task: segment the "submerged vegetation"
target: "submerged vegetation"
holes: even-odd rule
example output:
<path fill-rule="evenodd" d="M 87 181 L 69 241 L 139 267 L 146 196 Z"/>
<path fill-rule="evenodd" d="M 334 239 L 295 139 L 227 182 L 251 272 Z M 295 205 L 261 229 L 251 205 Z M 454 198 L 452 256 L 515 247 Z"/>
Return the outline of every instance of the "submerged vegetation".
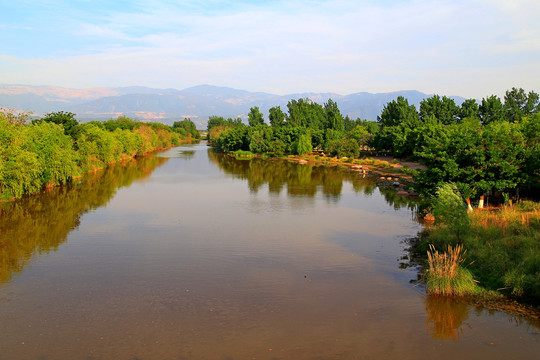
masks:
<path fill-rule="evenodd" d="M 93 122 L 81 124 L 75 119 L 75 114 L 63 112 L 51 113 L 28 124 L 29 113 L 18 113 L 0 108 L 0 199 L 19 198 L 24 195 L 38 192 L 45 188 L 68 183 L 82 174 L 99 170 L 114 162 L 127 159 L 160 149 L 180 144 L 181 141 L 188 141 L 191 137 L 183 127 L 172 127 L 159 123 L 143 123 L 124 117 L 103 122 Z"/>

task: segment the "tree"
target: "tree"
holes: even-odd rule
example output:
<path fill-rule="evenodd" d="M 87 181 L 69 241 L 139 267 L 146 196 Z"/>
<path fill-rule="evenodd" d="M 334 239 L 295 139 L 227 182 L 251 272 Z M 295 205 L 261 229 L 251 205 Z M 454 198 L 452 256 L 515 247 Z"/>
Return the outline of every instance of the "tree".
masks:
<path fill-rule="evenodd" d="M 277 127 L 286 125 L 285 124 L 285 113 L 281 110 L 280 106 L 276 106 L 269 109 L 269 121 L 272 127 Z"/>
<path fill-rule="evenodd" d="M 425 99 L 421 101 L 419 111 L 420 119 L 423 121 L 429 117 L 434 116 L 445 125 L 456 123 L 459 117 L 460 112 L 460 108 L 455 104 L 454 100 L 444 96 L 441 99 L 439 95 L 433 95 L 432 97 Z"/>
<path fill-rule="evenodd" d="M 326 151 L 331 155 L 341 157 L 357 158 L 359 154 L 359 146 L 357 141 L 353 138 L 341 138 L 343 139 L 329 140 Z"/>
<path fill-rule="evenodd" d="M 140 125 L 140 122 L 138 121 L 122 115 L 123 116 L 119 116 L 117 119 L 113 119 L 106 121 L 105 120 L 102 124 L 106 129 L 110 131 L 114 131 L 117 129 L 132 130 L 139 125 Z"/>
<path fill-rule="evenodd" d="M 360 125 L 356 125 L 348 134 L 351 138 L 355 139 L 358 143 L 359 144 L 366 145 L 370 139 L 370 135 L 368 131 L 364 126 Z"/>
<path fill-rule="evenodd" d="M 532 91 L 527 94 L 525 92 L 522 88 L 516 89 L 515 87 L 510 90 L 506 91 L 505 97 L 504 108 L 505 114 L 508 121 L 517 122 L 521 121 L 522 116 L 534 114 L 540 110 L 539 95 Z"/>
<path fill-rule="evenodd" d="M 252 152 L 261 154 L 270 151 L 270 144 L 273 137 L 273 133 L 272 128 L 267 125 L 259 125 L 256 127 L 251 129 L 250 141 L 249 148 Z"/>
<path fill-rule="evenodd" d="M 418 113 L 414 105 L 409 105 L 407 99 L 400 95 L 397 99 L 390 102 L 385 105 L 382 111 L 380 116 L 377 117 L 377 122 L 381 127 L 394 126 L 400 125 L 403 121 L 408 120 L 418 120 Z"/>
<path fill-rule="evenodd" d="M 250 112 L 248 114 L 248 122 L 250 127 L 254 127 L 258 125 L 263 125 L 264 123 L 264 119 L 263 114 L 259 111 L 259 107 L 254 106 L 250 108 Z"/>
<path fill-rule="evenodd" d="M 299 136 L 298 140 L 295 145 L 297 155 L 303 155 L 309 153 L 313 150 L 311 142 L 311 136 L 308 134 L 303 134 Z"/>
<path fill-rule="evenodd" d="M 239 126 L 230 129 L 221 133 L 217 140 L 217 144 L 218 148 L 225 152 L 233 152 L 239 150 L 249 150 L 250 139 L 249 136 L 249 128 L 244 126 Z"/>
<path fill-rule="evenodd" d="M 69 112 L 60 111 L 58 112 L 52 112 L 47 114 L 42 119 L 33 121 L 33 123 L 45 122 L 49 122 L 57 124 L 63 126 L 65 134 L 74 137 L 75 135 L 75 130 L 78 122 L 75 118 L 76 114 Z"/>
<path fill-rule="evenodd" d="M 30 112 L 19 112 L 15 110 L 11 109 L 8 109 L 0 107 L 0 120 L 5 120 L 10 123 L 15 124 L 21 125 L 27 123 L 32 113 Z"/>
<path fill-rule="evenodd" d="M 195 139 L 199 139 L 200 137 L 199 131 L 196 128 L 196 126 L 193 121 L 192 122 L 190 118 L 185 118 L 185 119 L 181 121 L 177 121 L 173 123 L 173 129 L 183 129 L 185 130 L 187 134 L 191 135 L 191 137 Z"/>
<path fill-rule="evenodd" d="M 466 99 L 462 104 L 459 113 L 458 117 L 459 115 L 460 120 L 462 120 L 466 118 L 478 118 L 479 116 L 479 106 L 475 99 Z"/>
<path fill-rule="evenodd" d="M 486 99 L 483 97 L 482 102 L 479 107 L 479 111 L 480 117 L 483 125 L 488 124 L 495 121 L 502 121 L 504 118 L 504 114 L 503 105 L 500 99 L 496 95 L 492 95 Z"/>
<path fill-rule="evenodd" d="M 350 119 L 349 115 L 346 115 L 344 119 L 344 130 L 347 132 L 351 131 L 356 125 L 356 123 L 354 120 Z"/>
<path fill-rule="evenodd" d="M 416 148 L 416 130 L 420 125 L 418 114 L 414 105 L 409 105 L 407 100 L 400 95 L 397 99 L 390 102 L 384 107 L 381 114 L 377 119 L 380 129 L 374 137 L 373 142 L 376 148 L 380 150 L 390 150 L 396 156 L 411 156 Z"/>
<path fill-rule="evenodd" d="M 525 156 L 525 163 L 523 169 L 523 173 L 528 177 L 527 181 L 532 184 L 540 178 L 540 113 L 536 113 L 535 115 L 525 117 L 521 124 L 521 130 L 526 143 L 524 147 L 526 155 Z"/>
<path fill-rule="evenodd" d="M 311 101 L 312 100 L 306 98 L 306 99 L 291 100 L 287 105 L 289 114 L 287 122 L 291 125 L 313 129 L 326 129 L 326 114 L 324 108 L 320 105 Z"/>
<path fill-rule="evenodd" d="M 324 104 L 324 108 L 326 115 L 326 128 L 328 128 L 343 132 L 345 128 L 344 124 L 344 120 L 342 114 L 341 114 L 336 102 L 331 99 L 329 99 L 327 103 Z"/>
<path fill-rule="evenodd" d="M 226 119 L 220 116 L 210 116 L 207 123 L 207 130 L 210 132 L 211 129 L 215 127 L 235 127 L 244 126 L 244 124 L 240 118 L 234 119 L 234 120 L 230 118 Z"/>
<path fill-rule="evenodd" d="M 521 170 L 526 160 L 526 140 L 521 130 L 520 124 L 504 121 L 502 122 L 495 122 L 487 125 L 482 133 L 485 158 L 485 164 L 484 179 L 478 186 L 485 190 L 499 190 L 514 189 L 520 184 L 526 182 L 526 173 Z"/>
<path fill-rule="evenodd" d="M 485 190 L 485 153 L 483 145 L 481 126 L 477 120 L 467 118 L 464 122 L 440 128 L 436 136 L 425 138 L 425 144 L 414 153 L 427 166 L 427 170 L 419 170 L 414 174 L 415 186 L 419 192 L 432 195 L 434 190 L 445 183 L 455 183 L 457 187 L 470 206 L 470 199 L 476 196 L 479 190 Z"/>

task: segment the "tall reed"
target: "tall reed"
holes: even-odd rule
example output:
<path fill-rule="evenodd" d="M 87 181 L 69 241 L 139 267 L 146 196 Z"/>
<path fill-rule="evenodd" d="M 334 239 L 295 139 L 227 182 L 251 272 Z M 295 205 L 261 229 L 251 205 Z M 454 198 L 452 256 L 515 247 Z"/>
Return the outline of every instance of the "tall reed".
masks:
<path fill-rule="evenodd" d="M 477 289 L 476 285 L 471 273 L 466 269 L 461 266 L 464 261 L 463 255 L 465 254 L 462 245 L 456 245 L 454 248 L 449 245 L 446 252 L 439 253 L 431 243 L 427 252 L 429 267 L 425 272 L 426 289 L 429 294 L 448 296 L 454 295 L 459 296 L 476 293 Z"/>

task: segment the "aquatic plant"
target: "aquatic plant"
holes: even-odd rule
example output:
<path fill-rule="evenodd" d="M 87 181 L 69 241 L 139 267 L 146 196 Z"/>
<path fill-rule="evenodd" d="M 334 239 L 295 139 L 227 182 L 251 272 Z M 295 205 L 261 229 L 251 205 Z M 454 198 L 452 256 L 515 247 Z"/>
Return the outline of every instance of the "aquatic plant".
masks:
<path fill-rule="evenodd" d="M 459 296 L 477 293 L 477 287 L 471 273 L 461 265 L 464 261 L 463 256 L 465 252 L 460 244 L 453 247 L 449 245 L 446 252 L 439 253 L 432 244 L 430 249 L 427 253 L 429 266 L 425 273 L 426 291 L 430 294 L 449 296 L 455 295 Z"/>

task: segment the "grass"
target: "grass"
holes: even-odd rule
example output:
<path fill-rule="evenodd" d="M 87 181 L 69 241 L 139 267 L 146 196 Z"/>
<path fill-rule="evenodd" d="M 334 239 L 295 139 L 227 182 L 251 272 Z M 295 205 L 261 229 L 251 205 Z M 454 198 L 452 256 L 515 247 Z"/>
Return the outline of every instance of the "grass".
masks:
<path fill-rule="evenodd" d="M 464 261 L 463 255 L 465 252 L 460 244 L 453 247 L 449 245 L 446 252 L 439 253 L 432 244 L 430 249 L 427 253 L 429 266 L 425 273 L 426 289 L 429 294 L 448 296 L 459 296 L 475 294 L 478 290 L 471 272 L 461 266 Z"/>
<path fill-rule="evenodd" d="M 233 155 L 240 157 L 253 157 L 254 155 L 255 154 L 250 151 L 238 150 L 232 153 L 235 154 Z"/>
<path fill-rule="evenodd" d="M 445 249 L 451 246 L 462 245 L 467 252 L 462 251 L 461 255 L 469 265 L 467 267 L 479 286 L 485 289 L 497 291 L 503 294 L 534 305 L 540 305 L 540 204 L 529 201 L 524 201 L 512 206 L 505 206 L 495 209 L 478 210 L 468 215 L 471 221 L 468 229 L 464 231 L 459 242 L 451 225 L 436 225 L 428 229 L 425 235 L 421 239 L 418 250 L 425 254 L 433 246 L 437 249 Z M 447 280 L 436 280 L 441 282 Z"/>

